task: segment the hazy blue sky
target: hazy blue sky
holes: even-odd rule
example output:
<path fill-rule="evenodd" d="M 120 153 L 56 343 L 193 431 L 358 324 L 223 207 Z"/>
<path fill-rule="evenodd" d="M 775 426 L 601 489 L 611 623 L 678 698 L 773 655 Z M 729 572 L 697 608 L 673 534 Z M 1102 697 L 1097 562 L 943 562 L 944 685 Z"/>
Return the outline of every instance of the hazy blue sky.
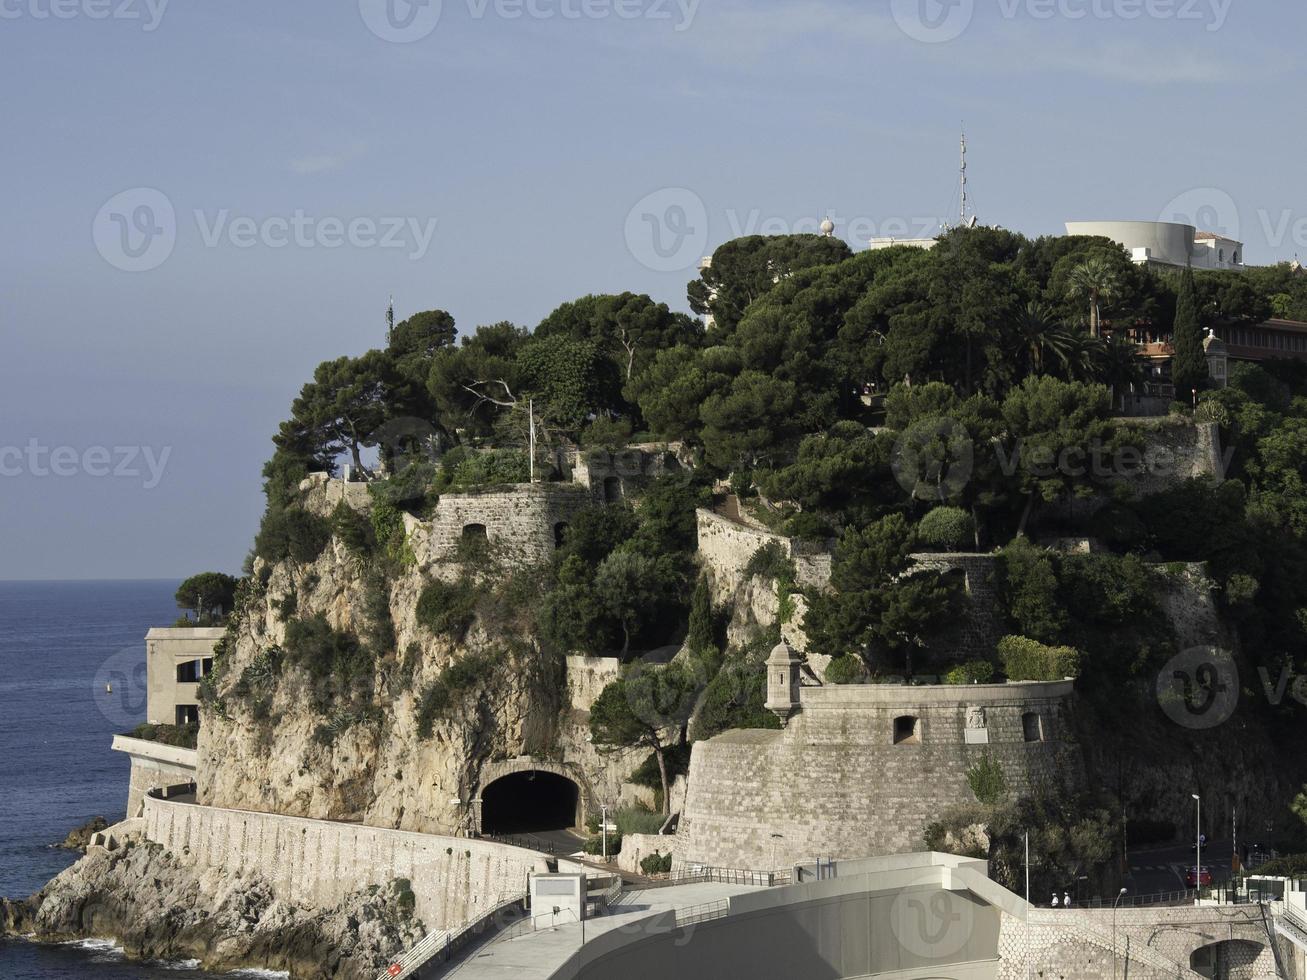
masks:
<path fill-rule="evenodd" d="M 443 306 L 467 329 L 504 318 L 532 326 L 559 302 L 593 291 L 642 290 L 681 309 L 697 256 L 741 232 L 791 230 L 833 211 L 841 229 L 903 231 L 955 210 L 958 123 L 969 130 L 971 190 L 981 219 L 1032 234 L 1059 232 L 1064 219 L 1196 214 L 1244 237 L 1251 263 L 1292 257 L 1307 234 L 1299 49 L 1307 22 L 1303 4 L 1247 0 L 890 0 L 752 3 L 716 0 L 448 0 L 412 8 L 403 0 L 222 0 L 0 0 L 0 80 L 4 80 L 0 264 L 0 578 L 149 577 L 240 567 L 262 508 L 259 470 L 291 399 L 318 361 L 381 343 L 385 300 L 393 291 L 400 314 Z"/>

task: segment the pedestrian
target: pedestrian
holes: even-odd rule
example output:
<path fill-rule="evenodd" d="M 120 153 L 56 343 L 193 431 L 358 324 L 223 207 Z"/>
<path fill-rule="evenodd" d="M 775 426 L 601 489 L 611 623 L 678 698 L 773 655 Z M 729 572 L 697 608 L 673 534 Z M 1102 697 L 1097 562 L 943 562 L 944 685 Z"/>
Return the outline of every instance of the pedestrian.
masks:
<path fill-rule="evenodd" d="M 1064 897 L 1063 904 L 1065 908 L 1069 908 L 1072 906 L 1072 902 L 1071 897 L 1069 891 L 1064 893 Z"/>
<path fill-rule="evenodd" d="M 1057 908 L 1059 905 L 1059 900 L 1058 896 L 1056 892 L 1054 892 L 1052 897 L 1051 906 L 1053 908 Z"/>

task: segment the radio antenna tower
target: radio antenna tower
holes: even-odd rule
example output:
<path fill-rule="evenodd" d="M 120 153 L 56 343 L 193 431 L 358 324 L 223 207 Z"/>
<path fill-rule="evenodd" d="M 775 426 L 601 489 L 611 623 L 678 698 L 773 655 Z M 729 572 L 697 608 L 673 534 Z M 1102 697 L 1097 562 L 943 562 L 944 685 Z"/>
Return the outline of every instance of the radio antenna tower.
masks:
<path fill-rule="evenodd" d="M 968 215 L 967 163 L 966 159 L 967 149 L 964 127 L 961 134 L 960 151 L 960 227 L 967 227 Z"/>

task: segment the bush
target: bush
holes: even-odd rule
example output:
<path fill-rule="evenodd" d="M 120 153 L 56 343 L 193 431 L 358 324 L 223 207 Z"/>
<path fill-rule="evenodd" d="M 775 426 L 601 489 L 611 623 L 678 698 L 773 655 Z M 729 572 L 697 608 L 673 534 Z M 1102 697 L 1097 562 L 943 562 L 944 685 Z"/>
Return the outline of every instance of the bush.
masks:
<path fill-rule="evenodd" d="M 985 805 L 996 805 L 1006 796 L 1007 790 L 1006 779 L 1001 764 L 987 752 L 978 762 L 967 771 L 968 782 L 978 801 Z"/>
<path fill-rule="evenodd" d="M 581 433 L 581 444 L 587 448 L 621 449 L 627 446 L 630 441 L 632 433 L 631 423 L 626 420 L 600 417 L 593 422 Z"/>
<path fill-rule="evenodd" d="M 971 661 L 954 667 L 945 674 L 944 683 L 950 685 L 986 684 L 992 681 L 995 673 L 995 666 L 987 661 Z"/>
<path fill-rule="evenodd" d="M 1070 646 L 1051 647 L 1022 636 L 1007 636 L 998 643 L 998 651 L 1007 678 L 1011 681 L 1051 681 L 1077 677 L 1080 671 L 1080 652 Z"/>
<path fill-rule="evenodd" d="M 473 453 L 457 456 L 448 453 L 437 487 L 441 489 L 456 490 L 506 484 L 520 484 L 528 482 L 530 475 L 529 461 L 526 452 L 516 449 L 499 449 L 481 453 Z"/>
<path fill-rule="evenodd" d="M 502 659 L 502 654 L 490 653 L 469 655 L 447 667 L 437 680 L 427 686 L 419 699 L 417 713 L 418 733 L 421 740 L 428 740 L 433 733 L 435 720 L 444 717 L 450 708 L 460 701 L 462 695 L 489 676 Z"/>
<path fill-rule="evenodd" d="M 264 516 L 255 541 L 255 554 L 270 562 L 278 562 L 290 558 L 301 563 L 308 563 L 317 559 L 330 541 L 332 534 L 332 526 L 328 521 L 298 507 L 270 507 Z"/>
<path fill-rule="evenodd" d="M 672 864 L 672 857 L 670 853 L 663 855 L 656 852 L 643 858 L 640 863 L 640 869 L 643 874 L 648 875 L 670 873 Z"/>
<path fill-rule="evenodd" d="M 197 748 L 199 725 L 156 725 L 147 723 L 139 725 L 130 733 L 130 737 L 159 743 L 165 745 L 193 749 Z"/>
<path fill-rule="evenodd" d="M 416 618 L 418 623 L 435 635 L 445 635 L 457 641 L 463 640 L 474 621 L 477 598 L 475 590 L 470 582 L 461 579 L 452 584 L 437 580 L 428 583 L 421 593 L 416 608 Z"/>
<path fill-rule="evenodd" d="M 917 528 L 917 536 L 924 544 L 947 551 L 955 551 L 965 545 L 974 545 L 975 535 L 975 522 L 969 513 L 961 508 L 946 506 L 941 506 L 933 509 L 924 516 Z"/>
<path fill-rule="evenodd" d="M 341 541 L 350 552 L 360 556 L 368 554 L 375 544 L 376 540 L 372 525 L 368 518 L 342 501 L 335 507 L 330 520 L 332 531 L 336 538 Z"/>
<path fill-rule="evenodd" d="M 376 542 L 382 547 L 387 558 L 403 566 L 411 566 L 416 564 L 416 557 L 408 540 L 401 511 L 393 505 L 379 503 L 374 506 L 369 518 L 374 532 Z"/>
<path fill-rule="evenodd" d="M 836 685 L 844 685 L 861 684 L 865 679 L 866 673 L 862 660 L 856 656 L 850 654 L 846 654 L 832 659 L 824 673 L 824 678 L 828 683 Z"/>
<path fill-rule="evenodd" d="M 1273 877 L 1283 877 L 1296 878 L 1307 877 L 1307 854 L 1288 855 L 1273 859 L 1257 867 L 1252 873 Z"/>
<path fill-rule="evenodd" d="M 588 855 L 603 855 L 603 837 L 599 833 L 587 839 L 582 848 Z M 621 853 L 622 835 L 618 833 L 608 833 L 607 838 L 607 853 L 610 857 Z"/>
<path fill-rule="evenodd" d="M 623 836 L 633 834 L 656 835 L 660 830 L 666 818 L 658 813 L 645 809 L 635 807 L 619 810 L 615 815 L 613 821 L 619 834 Z"/>
<path fill-rule="evenodd" d="M 769 541 L 757 549 L 750 558 L 744 569 L 745 577 L 763 577 L 777 582 L 792 583 L 797 573 L 794 563 L 787 555 L 782 545 L 775 541 Z"/>
<path fill-rule="evenodd" d="M 315 678 L 333 678 L 346 683 L 369 676 L 372 664 L 369 654 L 354 634 L 333 630 L 322 613 L 310 618 L 294 620 L 287 623 L 285 649 L 289 662 L 304 667 Z"/>

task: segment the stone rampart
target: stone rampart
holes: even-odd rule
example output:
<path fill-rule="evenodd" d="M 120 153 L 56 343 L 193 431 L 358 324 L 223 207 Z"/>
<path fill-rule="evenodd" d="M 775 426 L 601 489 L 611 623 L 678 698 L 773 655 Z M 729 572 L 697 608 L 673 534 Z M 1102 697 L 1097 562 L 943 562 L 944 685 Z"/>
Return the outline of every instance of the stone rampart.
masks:
<path fill-rule="evenodd" d="M 421 521 L 406 515 L 405 522 L 419 565 L 425 568 L 457 561 L 464 549 L 484 542 L 497 560 L 519 567 L 544 563 L 552 555 L 563 532 L 578 511 L 592 503 L 587 488 L 571 484 L 521 484 L 489 487 L 480 490 L 442 495 L 430 521 Z"/>
<path fill-rule="evenodd" d="M 998 555 L 989 554 L 958 553 L 923 553 L 912 555 L 913 571 L 927 571 L 954 572 L 962 575 L 965 592 L 961 616 L 952 627 L 945 630 L 932 646 L 946 651 L 950 660 L 956 660 L 958 652 L 975 659 L 993 659 L 997 643 L 1005 634 L 999 583 Z"/>
<path fill-rule="evenodd" d="M 428 929 L 455 928 L 478 917 L 483 911 L 527 890 L 527 875 L 548 870 L 544 854 L 485 841 L 431 835 L 247 811 L 215 808 L 146 795 L 144 802 L 146 837 L 183 859 L 223 871 L 226 875 L 257 874 L 268 880 L 279 898 L 310 908 L 330 908 L 355 891 L 401 878 L 409 880 L 416 898 L 416 913 Z"/>
<path fill-rule="evenodd" d="M 745 580 L 745 569 L 753 555 L 762 547 L 771 543 L 779 545 L 784 555 L 795 563 L 796 581 L 800 587 L 822 589 L 830 585 L 831 553 L 825 548 L 747 525 L 706 509 L 697 509 L 698 553 L 704 566 L 709 572 L 714 601 L 721 604 L 732 597 Z"/>
<path fill-rule="evenodd" d="M 126 815 L 128 819 L 140 816 L 144 795 L 153 789 L 196 780 L 198 751 L 122 735 L 114 735 L 111 749 L 128 754 L 131 764 Z"/>
<path fill-rule="evenodd" d="M 1218 425 L 1214 423 L 1196 423 L 1184 418 L 1165 417 L 1161 418 L 1136 418 L 1117 421 L 1120 431 L 1134 436 L 1143 447 L 1141 461 L 1126 460 L 1124 453 L 1117 462 L 1131 472 L 1117 479 L 1140 496 L 1161 492 L 1172 488 L 1189 479 L 1206 477 L 1219 482 L 1224 479 L 1225 468 Z"/>
<path fill-rule="evenodd" d="M 1021 794 L 1039 779 L 1083 779 L 1083 764 L 1067 713 L 1072 699 L 1072 681 L 958 687 L 873 685 L 809 687 L 800 689 L 800 709 L 783 731 L 732 731 L 694 745 L 687 798 L 674 849 L 676 867 L 692 865 L 762 869 L 782 867 L 821 855 L 868 856 L 921 849 L 925 829 L 948 806 L 975 801 L 966 773 L 988 754 L 1001 764 L 1010 791 Z"/>

